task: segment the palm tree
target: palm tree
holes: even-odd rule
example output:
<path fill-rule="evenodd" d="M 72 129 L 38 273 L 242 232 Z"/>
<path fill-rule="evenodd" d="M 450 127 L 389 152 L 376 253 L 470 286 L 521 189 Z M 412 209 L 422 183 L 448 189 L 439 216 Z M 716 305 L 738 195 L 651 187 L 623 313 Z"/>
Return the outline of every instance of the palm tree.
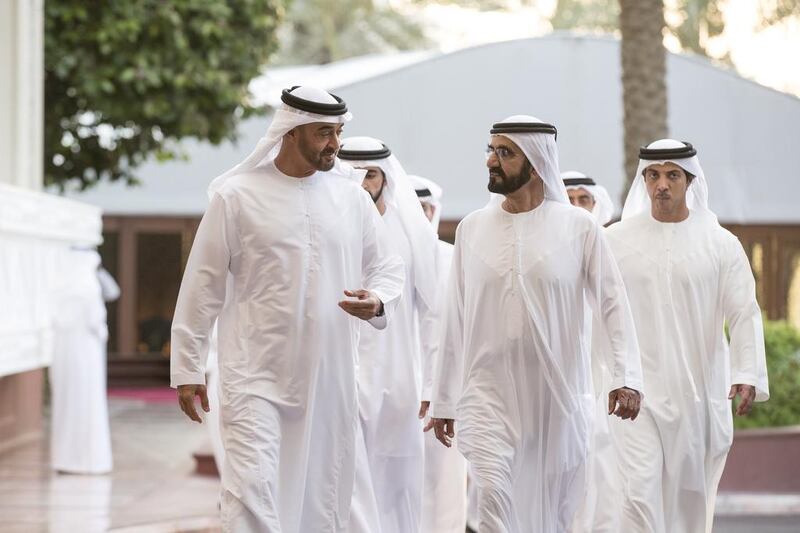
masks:
<path fill-rule="evenodd" d="M 621 53 L 623 92 L 625 168 L 626 176 L 626 190 L 634 176 L 638 163 L 638 151 L 640 146 L 653 140 L 666 137 L 668 133 L 667 119 L 668 107 L 666 85 L 666 51 L 663 45 L 663 34 L 665 26 L 663 0 L 620 0 Z"/>
<path fill-rule="evenodd" d="M 663 44 L 663 36 L 668 32 L 677 39 L 683 50 L 706 55 L 708 38 L 722 34 L 725 26 L 721 0 L 677 0 L 672 7 L 680 13 L 680 21 L 670 27 L 665 23 L 663 0 L 619 0 L 618 6 L 611 0 L 559 0 L 553 22 L 555 28 L 579 28 L 609 31 L 614 29 L 614 21 L 608 17 L 618 7 L 621 38 L 624 121 L 624 140 L 626 183 L 624 195 L 636 170 L 639 145 L 668 135 L 668 105 L 666 93 L 666 54 Z M 800 0 L 759 0 L 758 5 L 762 28 L 800 15 Z M 730 63 L 729 52 L 715 59 Z"/>
<path fill-rule="evenodd" d="M 287 14 L 286 21 L 279 34 L 281 45 L 271 64 L 322 64 L 364 54 L 423 48 L 428 44 L 423 29 L 416 20 L 408 18 L 388 4 L 377 0 L 293 0 Z"/>

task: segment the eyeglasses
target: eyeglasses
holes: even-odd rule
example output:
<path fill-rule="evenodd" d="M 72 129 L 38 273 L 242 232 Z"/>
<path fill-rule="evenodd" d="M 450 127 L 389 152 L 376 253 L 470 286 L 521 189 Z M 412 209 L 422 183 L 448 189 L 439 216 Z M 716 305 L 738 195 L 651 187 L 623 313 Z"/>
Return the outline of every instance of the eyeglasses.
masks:
<path fill-rule="evenodd" d="M 486 149 L 486 158 L 488 159 L 491 155 L 495 155 L 500 161 L 506 161 L 511 159 L 516 156 L 516 154 L 504 146 L 494 147 L 490 145 Z"/>

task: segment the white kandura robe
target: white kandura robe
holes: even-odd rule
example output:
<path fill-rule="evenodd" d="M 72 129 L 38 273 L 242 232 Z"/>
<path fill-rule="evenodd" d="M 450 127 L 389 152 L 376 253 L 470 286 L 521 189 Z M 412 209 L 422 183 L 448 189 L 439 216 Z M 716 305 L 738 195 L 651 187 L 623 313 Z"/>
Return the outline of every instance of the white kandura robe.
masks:
<path fill-rule="evenodd" d="M 622 481 L 616 458 L 616 448 L 611 431 L 611 416 L 608 412 L 608 396 L 613 378 L 603 356 L 609 352 L 608 341 L 591 311 L 587 309 L 587 318 L 591 319 L 587 332 L 598 331 L 589 338 L 592 351 L 592 377 L 595 401 L 593 428 L 587 464 L 586 481 L 583 500 L 577 512 L 571 529 L 571 533 L 619 533 L 622 501 Z M 622 423 L 635 423 L 635 421 L 627 420 Z"/>
<path fill-rule="evenodd" d="M 364 437 L 373 487 L 380 517 L 381 533 L 414 533 L 419 531 L 422 500 L 423 458 L 423 442 L 422 423 L 418 416 L 421 393 L 421 365 L 418 299 L 415 294 L 411 248 L 400 218 L 392 206 L 388 206 L 383 218 L 386 226 L 386 240 L 402 258 L 405 265 L 406 282 L 400 299 L 392 316 L 391 324 L 383 331 L 362 324 L 359 348 L 359 403 Z"/>
<path fill-rule="evenodd" d="M 622 282 L 599 227 L 588 212 L 547 199 L 532 211 L 513 215 L 493 204 L 466 217 L 458 227 L 446 314 L 446 324 L 433 398 L 433 417 L 454 419 L 459 448 L 468 460 L 479 492 L 479 530 L 494 533 L 561 533 L 569 527 L 582 496 L 585 466 L 595 405 L 591 383 L 590 352 L 583 332 L 586 294 L 595 302 L 615 348 L 608 365 L 615 372 L 611 388 L 626 386 L 641 390 L 640 368 L 633 324 Z"/>
<path fill-rule="evenodd" d="M 431 430 L 424 434 L 424 476 L 421 532 L 426 533 L 464 533 L 466 524 L 467 486 L 466 461 L 456 448 L 446 448 L 436 439 L 434 431 Z M 453 254 L 453 244 L 438 240 L 438 284 L 440 288 L 439 300 L 433 312 L 427 314 L 420 324 L 423 356 L 423 383 L 422 400 L 431 401 L 434 377 L 435 362 L 438 355 L 441 338 L 442 317 Z"/>
<path fill-rule="evenodd" d="M 213 329 L 209 343 L 208 357 L 206 363 L 206 382 L 207 394 L 210 411 L 207 413 L 202 410 L 198 411 L 205 424 L 217 470 L 221 475 L 224 463 L 224 448 L 222 440 L 220 409 L 220 391 L 218 357 L 218 347 L 216 324 Z"/>
<path fill-rule="evenodd" d="M 761 312 L 756 300 L 754 279 L 746 255 L 737 238 L 719 225 L 710 213 L 693 210 L 687 220 L 677 223 L 659 223 L 648 212 L 625 219 L 607 229 L 608 239 L 624 279 L 636 321 L 647 393 L 640 417 L 632 424 L 611 424 L 619 447 L 618 456 L 626 488 L 621 531 L 669 533 L 711 532 L 717 487 L 733 437 L 731 402 L 727 399 L 731 384 L 748 384 L 756 386 L 756 402 L 769 399 Z M 730 332 L 730 349 L 722 327 L 727 321 Z"/>
<path fill-rule="evenodd" d="M 401 291 L 404 277 L 401 258 L 386 251 L 385 227 L 368 195 L 358 184 L 332 173 L 318 172 L 306 178 L 287 177 L 271 164 L 228 178 L 215 193 L 197 231 L 178 299 L 172 333 L 172 385 L 204 383 L 205 362 L 212 325 L 218 316 L 218 336 L 221 418 L 225 459 L 222 475 L 222 530 L 294 533 L 375 531 L 368 523 L 360 528 L 349 520 L 357 443 L 360 438 L 356 377 L 357 344 L 360 320 L 337 307 L 345 289 L 365 288 L 379 296 L 389 315 Z M 371 320 L 378 327 L 385 327 L 387 316 Z M 226 278 L 230 273 L 229 288 L 226 296 Z"/>
<path fill-rule="evenodd" d="M 610 427 L 610 417 L 614 417 L 608 413 L 608 395 L 613 379 L 612 373 L 607 364 L 604 355 L 610 353 L 609 341 L 596 315 L 587 306 L 585 335 L 592 351 L 592 378 L 595 400 L 594 421 L 586 473 L 586 481 L 583 500 L 577 511 L 571 530 L 572 533 L 618 533 L 622 502 L 622 494 L 618 488 L 622 483 L 616 459 L 616 450 Z M 593 211 L 593 215 L 597 220 L 597 214 Z M 626 423 L 635 423 L 629 419 Z"/>
<path fill-rule="evenodd" d="M 65 281 L 57 293 L 56 314 L 54 318 L 56 330 L 55 353 L 49 372 L 52 413 L 51 436 L 51 467 L 58 471 L 80 474 L 102 474 L 112 471 L 112 457 L 106 386 L 106 344 L 108 336 L 105 304 L 98 274 L 99 256 L 95 251 L 71 250 L 64 255 L 62 268 Z"/>

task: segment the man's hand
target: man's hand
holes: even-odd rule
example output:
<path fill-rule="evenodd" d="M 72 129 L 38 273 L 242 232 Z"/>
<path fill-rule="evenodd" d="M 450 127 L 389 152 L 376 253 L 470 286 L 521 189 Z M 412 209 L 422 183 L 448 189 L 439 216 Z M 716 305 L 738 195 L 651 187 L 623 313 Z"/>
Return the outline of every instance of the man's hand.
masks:
<path fill-rule="evenodd" d="M 422 431 L 426 432 L 433 428 L 434 430 L 436 438 L 445 446 L 449 448 L 452 446 L 452 440 L 455 434 L 454 429 L 454 419 L 432 418 Z"/>
<path fill-rule="evenodd" d="M 369 320 L 382 313 L 383 305 L 379 298 L 370 292 L 362 289 L 353 291 L 345 289 L 344 294 L 349 297 L 355 297 L 359 300 L 341 300 L 338 304 L 345 312 L 363 320 Z"/>
<path fill-rule="evenodd" d="M 430 401 L 421 401 L 418 415 L 419 419 L 423 420 L 427 415 L 428 410 L 430 406 Z"/>
<path fill-rule="evenodd" d="M 728 399 L 733 400 L 738 394 L 740 400 L 735 412 L 737 416 L 743 416 L 750 413 L 756 394 L 755 387 L 751 385 L 741 384 L 735 384 L 731 387 Z"/>
<path fill-rule="evenodd" d="M 202 420 L 195 408 L 194 397 L 199 396 L 203 411 L 210 412 L 206 386 L 199 384 L 188 384 L 186 385 L 179 385 L 177 389 L 178 399 L 181 410 L 192 420 L 202 424 Z"/>
<path fill-rule="evenodd" d="M 625 387 L 613 390 L 609 393 L 608 412 L 609 415 L 613 414 L 624 420 L 626 419 L 635 420 L 639 414 L 641 403 L 641 397 L 638 391 Z"/>

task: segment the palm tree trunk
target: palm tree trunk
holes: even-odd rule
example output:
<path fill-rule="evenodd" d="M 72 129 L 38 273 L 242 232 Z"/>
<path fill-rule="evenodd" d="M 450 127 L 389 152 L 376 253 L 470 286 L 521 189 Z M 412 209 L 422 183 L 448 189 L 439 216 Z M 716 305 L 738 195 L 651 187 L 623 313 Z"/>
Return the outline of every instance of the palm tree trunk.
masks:
<path fill-rule="evenodd" d="M 637 168 L 639 147 L 654 140 L 667 137 L 666 51 L 663 45 L 663 32 L 665 27 L 663 0 L 620 0 L 620 27 L 622 36 L 621 47 L 624 118 L 624 137 L 626 184 L 623 194 L 623 201 Z"/>

